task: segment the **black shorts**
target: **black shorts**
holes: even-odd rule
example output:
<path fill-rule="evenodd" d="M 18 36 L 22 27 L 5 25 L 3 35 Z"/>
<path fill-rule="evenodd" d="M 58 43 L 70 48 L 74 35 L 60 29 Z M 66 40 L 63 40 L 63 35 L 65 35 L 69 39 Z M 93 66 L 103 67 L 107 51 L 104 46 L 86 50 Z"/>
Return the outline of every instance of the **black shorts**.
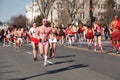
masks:
<path fill-rule="evenodd" d="M 94 35 L 98 37 L 101 36 L 101 32 L 95 32 L 95 34 Z"/>
<path fill-rule="evenodd" d="M 73 37 L 75 35 L 69 35 L 69 37 Z"/>

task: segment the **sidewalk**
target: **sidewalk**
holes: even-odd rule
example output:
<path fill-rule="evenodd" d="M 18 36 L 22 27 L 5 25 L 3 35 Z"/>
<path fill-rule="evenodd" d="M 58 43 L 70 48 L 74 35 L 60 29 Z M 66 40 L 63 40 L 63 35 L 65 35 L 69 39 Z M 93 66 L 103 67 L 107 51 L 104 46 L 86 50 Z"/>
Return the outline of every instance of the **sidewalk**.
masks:
<path fill-rule="evenodd" d="M 70 48 L 78 49 L 88 51 L 90 51 L 94 52 L 94 48 L 93 50 L 94 44 L 92 44 L 92 46 L 91 50 L 89 48 L 88 50 L 87 42 L 85 41 L 83 42 L 79 43 L 81 42 L 79 42 L 72 44 L 72 46 L 69 45 L 67 41 L 64 46 Z M 115 54 L 113 48 L 110 44 L 110 41 L 108 40 L 103 40 L 103 48 L 105 52 L 105 54 L 107 54 L 115 56 L 120 56 L 120 54 Z M 97 50 L 97 51 L 95 52 L 100 53 L 100 49 L 98 45 Z"/>

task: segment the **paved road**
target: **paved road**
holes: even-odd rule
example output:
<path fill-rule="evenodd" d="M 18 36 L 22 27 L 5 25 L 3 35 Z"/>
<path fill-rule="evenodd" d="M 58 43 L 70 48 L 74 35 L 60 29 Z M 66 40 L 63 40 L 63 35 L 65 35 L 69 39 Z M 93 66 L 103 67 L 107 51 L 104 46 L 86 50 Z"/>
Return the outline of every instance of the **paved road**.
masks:
<path fill-rule="evenodd" d="M 107 54 L 100 54 L 92 51 L 88 51 L 80 49 L 75 49 L 59 46 L 57 48 L 57 54 L 55 59 L 48 59 L 53 62 L 54 62 L 54 65 L 48 65 L 47 67 L 43 67 L 43 60 L 39 58 L 38 61 L 33 61 L 33 57 L 31 53 L 31 49 L 30 45 L 26 45 L 19 51 L 17 50 L 12 47 L 2 46 L 0 46 L 0 80 L 49 80 L 47 79 L 52 80 L 120 80 L 120 63 L 120 57 L 116 56 L 112 56 Z"/>

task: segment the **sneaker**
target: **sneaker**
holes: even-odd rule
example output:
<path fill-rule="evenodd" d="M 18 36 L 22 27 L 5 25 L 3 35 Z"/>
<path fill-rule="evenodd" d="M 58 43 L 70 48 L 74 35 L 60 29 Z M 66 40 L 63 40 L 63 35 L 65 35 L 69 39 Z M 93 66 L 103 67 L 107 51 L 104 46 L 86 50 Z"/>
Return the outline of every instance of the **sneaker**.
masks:
<path fill-rule="evenodd" d="M 96 52 L 96 49 L 93 50 Z"/>
<path fill-rule="evenodd" d="M 44 64 L 44 67 L 48 66 L 47 65 L 46 61 Z"/>
<path fill-rule="evenodd" d="M 34 60 L 35 62 L 37 59 L 37 57 L 35 57 Z"/>
<path fill-rule="evenodd" d="M 91 50 L 91 46 L 88 46 L 88 49 Z"/>
<path fill-rule="evenodd" d="M 116 51 L 115 54 L 119 54 L 119 51 Z"/>
<path fill-rule="evenodd" d="M 92 46 L 90 46 L 90 51 L 92 48 Z"/>

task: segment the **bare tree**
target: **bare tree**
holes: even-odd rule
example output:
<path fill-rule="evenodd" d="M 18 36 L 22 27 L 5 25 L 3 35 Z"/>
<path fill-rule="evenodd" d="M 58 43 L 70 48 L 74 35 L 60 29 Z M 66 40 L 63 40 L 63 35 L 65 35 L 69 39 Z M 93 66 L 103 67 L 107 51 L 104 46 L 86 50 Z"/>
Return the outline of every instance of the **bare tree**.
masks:
<path fill-rule="evenodd" d="M 81 7 L 81 4 L 80 6 L 79 1 L 75 0 L 63 0 L 64 4 L 65 4 L 65 8 L 70 18 L 70 22 L 73 22 L 75 18 L 76 13 L 78 12 Z"/>
<path fill-rule="evenodd" d="M 10 24 L 19 26 L 24 27 L 26 27 L 26 17 L 23 15 L 17 15 L 19 16 L 15 16 L 11 17 L 10 22 Z"/>
<path fill-rule="evenodd" d="M 69 15 L 66 10 L 63 10 L 59 11 L 59 13 L 60 14 L 58 18 L 58 25 L 59 27 L 62 23 L 65 27 L 71 22 L 69 22 L 70 18 Z"/>
<path fill-rule="evenodd" d="M 63 19 L 67 18 L 68 18 L 67 22 L 68 20 L 70 24 L 71 23 L 74 21 L 75 21 L 77 13 L 78 14 L 79 14 L 81 9 L 83 9 L 84 5 L 84 2 L 87 2 L 89 0 L 81 0 L 83 1 L 79 0 L 61 0 L 63 5 L 63 10 L 60 12 L 67 12 L 63 14 L 61 14 L 63 18 Z M 65 17 L 63 17 L 64 15 L 68 15 Z M 63 21 L 65 20 L 62 20 L 62 22 Z"/>
<path fill-rule="evenodd" d="M 117 9 L 115 9 L 116 2 L 113 0 L 107 0 L 105 1 L 106 7 L 105 6 L 106 11 L 100 14 L 103 15 L 103 18 L 100 19 L 104 22 L 102 23 L 109 24 L 111 22 L 115 14 L 116 16 L 117 12 Z"/>
<path fill-rule="evenodd" d="M 114 7 L 116 3 L 114 0 L 106 0 L 106 12 L 107 16 L 106 14 L 106 20 L 108 23 L 112 20 L 114 15 L 116 14 L 116 9 L 115 11 Z M 108 18 L 108 19 L 107 20 L 107 18 Z"/>
<path fill-rule="evenodd" d="M 37 4 L 38 4 L 40 13 L 43 18 L 47 18 L 49 14 L 51 8 L 55 1 L 56 0 L 36 0 Z"/>

